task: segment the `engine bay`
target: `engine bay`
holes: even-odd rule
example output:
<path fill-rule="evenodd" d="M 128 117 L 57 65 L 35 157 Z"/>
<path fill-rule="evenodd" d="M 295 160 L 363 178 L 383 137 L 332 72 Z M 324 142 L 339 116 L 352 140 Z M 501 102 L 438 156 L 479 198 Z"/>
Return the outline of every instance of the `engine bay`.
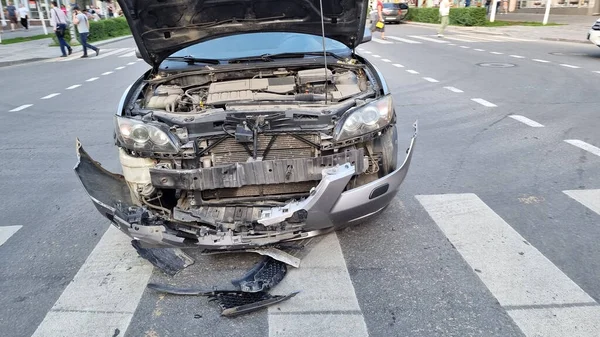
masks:
<path fill-rule="evenodd" d="M 240 104 L 250 104 L 258 102 L 269 102 L 303 104 L 333 104 L 341 102 L 364 92 L 369 88 L 369 83 L 366 73 L 360 68 L 352 69 L 331 67 L 333 70 L 321 67 L 310 69 L 292 70 L 284 68 L 257 71 L 254 76 L 248 77 L 247 74 L 229 75 L 227 80 L 219 80 L 214 78 L 200 81 L 195 80 L 163 81 L 159 84 L 147 86 L 143 101 L 140 105 L 145 109 L 162 110 L 171 113 L 200 113 L 209 109 Z"/>

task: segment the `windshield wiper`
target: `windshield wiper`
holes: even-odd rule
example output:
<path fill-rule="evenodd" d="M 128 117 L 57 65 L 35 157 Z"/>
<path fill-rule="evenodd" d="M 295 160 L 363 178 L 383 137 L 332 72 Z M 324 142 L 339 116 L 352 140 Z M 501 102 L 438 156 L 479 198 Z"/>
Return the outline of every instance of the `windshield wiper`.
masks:
<path fill-rule="evenodd" d="M 307 56 L 321 56 L 325 55 L 333 57 L 340 60 L 345 60 L 346 58 L 331 52 L 286 52 L 288 53 L 266 54 L 261 54 L 263 55 L 245 57 L 230 59 L 227 61 L 230 63 L 249 62 L 256 61 L 271 62 L 276 59 L 289 58 L 301 58 Z"/>
<path fill-rule="evenodd" d="M 196 58 L 192 56 L 184 56 L 180 57 L 167 57 L 166 60 L 173 61 L 187 62 L 189 64 L 202 63 L 215 65 L 220 64 L 220 61 L 216 59 L 200 58 Z"/>

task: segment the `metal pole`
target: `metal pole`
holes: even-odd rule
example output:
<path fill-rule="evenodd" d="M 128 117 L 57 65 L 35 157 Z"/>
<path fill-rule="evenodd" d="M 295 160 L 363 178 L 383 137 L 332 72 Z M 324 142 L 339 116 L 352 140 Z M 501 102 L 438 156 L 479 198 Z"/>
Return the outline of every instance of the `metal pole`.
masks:
<path fill-rule="evenodd" d="M 48 35 L 48 32 L 45 21 L 42 7 L 40 2 L 38 1 L 36 1 L 36 5 L 40 16 L 40 19 L 44 32 L 45 35 Z"/>
<path fill-rule="evenodd" d="M 4 8 L 1 0 L 0 1 L 0 11 L 1 23 L 2 27 L 6 27 L 7 26 L 6 19 L 4 13 Z"/>
<path fill-rule="evenodd" d="M 545 13 L 543 20 L 543 25 L 546 25 L 548 22 L 550 12 L 551 4 L 551 0 L 547 0 L 546 2 L 546 6 Z M 597 1 L 599 0 L 595 0 Z"/>
<path fill-rule="evenodd" d="M 492 0 L 492 7 L 490 17 L 490 22 L 494 22 L 495 21 L 495 17 L 497 8 L 498 1 L 494 0 Z"/>

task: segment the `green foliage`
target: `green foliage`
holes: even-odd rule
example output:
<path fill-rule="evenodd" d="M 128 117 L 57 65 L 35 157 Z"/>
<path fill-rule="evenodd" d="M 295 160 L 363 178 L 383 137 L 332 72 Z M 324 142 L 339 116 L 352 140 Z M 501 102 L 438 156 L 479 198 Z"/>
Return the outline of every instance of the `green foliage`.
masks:
<path fill-rule="evenodd" d="M 122 17 L 108 19 L 97 21 L 90 21 L 90 33 L 88 38 L 88 42 L 99 41 L 121 36 L 130 35 L 131 33 L 126 19 Z M 70 32 L 69 28 L 65 33 L 65 39 L 68 43 L 71 39 Z M 55 45 L 59 45 L 56 37 L 54 34 L 53 39 Z M 76 35 L 77 40 L 79 40 L 79 35 L 76 30 L 77 37 Z"/>
<path fill-rule="evenodd" d="M 482 26 L 486 24 L 486 9 L 483 7 L 468 7 L 466 8 L 451 8 L 450 11 L 449 18 L 450 24 L 454 25 L 465 26 Z"/>
<path fill-rule="evenodd" d="M 486 24 L 486 9 L 482 7 L 469 7 L 465 8 L 450 8 L 449 20 L 451 25 L 470 26 L 482 26 Z M 429 23 L 440 23 L 439 8 L 410 8 L 407 16 L 407 20 L 411 21 Z"/>
<path fill-rule="evenodd" d="M 42 35 L 37 35 L 25 37 L 20 37 L 5 39 L 3 37 L 1 44 L 4 45 L 17 43 L 31 41 L 35 40 L 46 39 L 51 37 L 51 35 L 47 35 L 41 34 Z"/>

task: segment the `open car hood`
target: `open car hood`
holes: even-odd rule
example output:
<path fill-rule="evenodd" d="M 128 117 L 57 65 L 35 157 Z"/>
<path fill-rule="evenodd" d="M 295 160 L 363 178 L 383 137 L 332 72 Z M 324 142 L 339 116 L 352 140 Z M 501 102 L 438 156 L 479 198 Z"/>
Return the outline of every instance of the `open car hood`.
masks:
<path fill-rule="evenodd" d="M 320 36 L 322 32 L 320 0 L 145 0 L 118 0 L 128 22 L 141 55 L 146 62 L 156 68 L 166 57 L 179 50 L 197 43 L 223 36 L 254 32 L 283 32 L 306 33 Z M 341 42 L 351 48 L 356 47 L 362 40 L 365 28 L 368 4 L 368 0 L 322 0 L 325 36 Z"/>

